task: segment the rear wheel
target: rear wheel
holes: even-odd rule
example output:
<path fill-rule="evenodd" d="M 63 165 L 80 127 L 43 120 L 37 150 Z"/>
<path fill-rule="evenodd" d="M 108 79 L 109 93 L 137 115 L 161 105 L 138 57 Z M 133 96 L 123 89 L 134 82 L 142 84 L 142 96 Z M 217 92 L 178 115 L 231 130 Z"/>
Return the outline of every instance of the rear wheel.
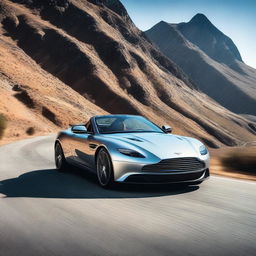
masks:
<path fill-rule="evenodd" d="M 55 163 L 57 170 L 61 171 L 62 172 L 66 171 L 68 166 L 68 164 L 66 160 L 61 146 L 60 143 L 57 142 L 55 146 Z"/>
<path fill-rule="evenodd" d="M 100 150 L 97 155 L 96 164 L 98 181 L 101 186 L 105 188 L 109 188 L 113 186 L 114 184 L 113 173 L 113 169 L 111 160 L 109 155 L 106 149 L 102 148 Z"/>

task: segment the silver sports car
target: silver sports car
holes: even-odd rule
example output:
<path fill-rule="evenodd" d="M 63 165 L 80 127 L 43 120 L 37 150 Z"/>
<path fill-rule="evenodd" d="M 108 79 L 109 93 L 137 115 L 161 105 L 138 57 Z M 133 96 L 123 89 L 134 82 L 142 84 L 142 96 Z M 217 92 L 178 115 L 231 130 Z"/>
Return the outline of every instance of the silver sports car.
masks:
<path fill-rule="evenodd" d="M 178 183 L 199 184 L 209 177 L 209 156 L 207 148 L 199 141 L 193 138 L 170 134 L 172 129 L 168 126 L 159 127 L 142 116 L 128 115 L 103 115 L 92 117 L 86 124 L 74 125 L 70 128 L 59 133 L 56 139 L 55 146 L 55 160 L 57 169 L 63 171 L 68 169 L 69 164 L 80 166 L 97 174 L 99 184 L 104 187 L 108 187 L 112 185 L 116 182 L 123 183 Z"/>

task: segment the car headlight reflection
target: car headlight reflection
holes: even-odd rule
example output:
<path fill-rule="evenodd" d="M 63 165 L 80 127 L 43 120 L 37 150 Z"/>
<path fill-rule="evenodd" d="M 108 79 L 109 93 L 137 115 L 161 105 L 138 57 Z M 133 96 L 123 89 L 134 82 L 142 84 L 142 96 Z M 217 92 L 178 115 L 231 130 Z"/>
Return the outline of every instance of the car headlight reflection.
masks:
<path fill-rule="evenodd" d="M 141 158 L 145 158 L 145 156 L 144 156 L 140 153 L 134 150 L 128 149 L 118 149 L 119 152 L 123 154 L 128 156 Z"/>
<path fill-rule="evenodd" d="M 199 149 L 201 155 L 206 155 L 208 152 L 207 148 L 203 145 L 201 145 Z"/>

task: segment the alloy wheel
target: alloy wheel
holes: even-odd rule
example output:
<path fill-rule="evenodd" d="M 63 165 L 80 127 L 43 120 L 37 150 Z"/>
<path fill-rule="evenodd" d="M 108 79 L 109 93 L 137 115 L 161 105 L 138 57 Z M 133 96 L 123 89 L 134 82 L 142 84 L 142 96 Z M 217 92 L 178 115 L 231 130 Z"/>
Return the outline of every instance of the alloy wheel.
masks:
<path fill-rule="evenodd" d="M 97 174 L 100 185 L 104 187 L 108 186 L 111 180 L 112 172 L 112 168 L 109 156 L 106 150 L 102 149 L 98 154 L 97 161 Z"/>

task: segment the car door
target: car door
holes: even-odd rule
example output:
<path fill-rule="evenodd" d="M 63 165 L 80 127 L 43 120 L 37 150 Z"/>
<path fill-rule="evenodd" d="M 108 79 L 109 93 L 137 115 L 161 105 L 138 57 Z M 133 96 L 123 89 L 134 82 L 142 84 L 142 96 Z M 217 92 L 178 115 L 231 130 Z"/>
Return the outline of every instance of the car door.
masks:
<path fill-rule="evenodd" d="M 87 129 L 87 133 L 85 134 L 75 134 L 73 138 L 74 138 L 75 141 L 73 151 L 74 149 L 74 160 L 79 164 L 81 164 L 85 166 L 90 169 L 94 169 L 94 157 L 95 149 L 97 145 L 94 142 L 93 129 L 90 121 L 85 125 Z"/>

